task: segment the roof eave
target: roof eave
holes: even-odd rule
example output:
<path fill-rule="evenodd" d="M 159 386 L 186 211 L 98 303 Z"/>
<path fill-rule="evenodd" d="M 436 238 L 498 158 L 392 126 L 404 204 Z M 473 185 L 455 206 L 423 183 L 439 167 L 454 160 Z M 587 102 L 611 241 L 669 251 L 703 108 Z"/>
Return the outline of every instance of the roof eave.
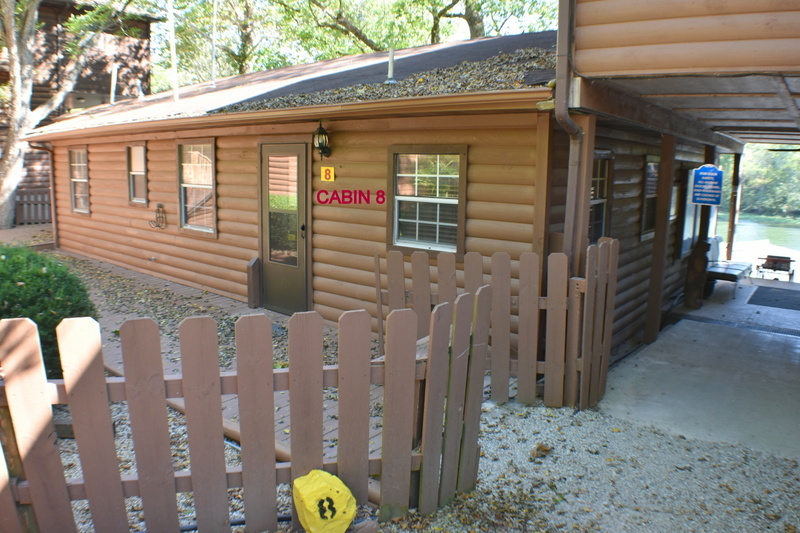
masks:
<path fill-rule="evenodd" d="M 550 88 L 536 88 L 515 90 L 416 97 L 282 109 L 271 109 L 233 113 L 208 114 L 197 116 L 149 120 L 93 126 L 77 129 L 37 133 L 26 135 L 25 141 L 56 141 L 81 137 L 117 134 L 122 132 L 131 133 L 133 129 L 138 134 L 152 132 L 186 130 L 200 127 L 245 125 L 255 122 L 281 124 L 323 119 L 328 120 L 438 114 L 505 112 L 525 110 L 535 111 L 537 102 L 548 99 L 553 94 Z"/>

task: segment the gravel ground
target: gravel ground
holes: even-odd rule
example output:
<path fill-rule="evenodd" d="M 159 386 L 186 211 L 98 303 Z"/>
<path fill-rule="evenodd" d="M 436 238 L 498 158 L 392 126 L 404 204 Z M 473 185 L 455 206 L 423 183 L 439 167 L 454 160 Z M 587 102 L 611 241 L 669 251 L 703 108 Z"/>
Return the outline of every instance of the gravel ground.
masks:
<path fill-rule="evenodd" d="M 753 532 L 768 531 L 795 533 L 800 529 L 800 469 L 798 462 L 728 444 L 695 440 L 617 419 L 596 410 L 549 409 L 541 406 L 525 407 L 512 402 L 501 406 L 485 403 L 480 441 L 482 457 L 478 486 L 473 493 L 461 496 L 451 505 L 428 517 L 412 514 L 403 519 L 382 526 L 380 531 L 508 532 L 561 531 L 656 532 Z M 91 262 L 75 261 L 77 271 L 91 278 L 96 289 L 113 290 L 115 306 L 136 306 L 153 295 L 157 306 L 170 316 L 169 304 L 179 307 L 187 303 L 168 294 L 142 295 L 143 287 L 119 288 L 119 278 L 98 276 Z M 122 423 L 119 450 L 121 465 L 128 467 L 134 462 Z M 180 437 L 181 416 L 173 412 L 170 423 L 177 427 L 176 467 L 186 460 Z M 69 456 L 70 441 L 65 442 L 64 464 L 76 469 L 74 456 Z M 236 463 L 236 449 L 229 446 L 229 462 Z M 191 519 L 191 499 L 185 502 L 186 516 Z M 233 516 L 237 516 L 236 495 L 232 490 Z M 137 512 L 135 500 L 130 502 L 132 515 Z M 97 306 L 104 312 L 106 303 Z M 116 413 L 124 421 L 124 414 Z"/>

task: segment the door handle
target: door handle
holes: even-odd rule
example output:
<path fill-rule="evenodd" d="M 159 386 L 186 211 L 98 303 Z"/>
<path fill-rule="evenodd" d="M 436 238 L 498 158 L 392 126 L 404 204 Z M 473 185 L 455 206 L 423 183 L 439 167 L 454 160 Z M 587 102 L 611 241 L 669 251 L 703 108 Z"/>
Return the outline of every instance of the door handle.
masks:
<path fill-rule="evenodd" d="M 305 224 L 301 224 L 299 230 L 300 228 L 301 234 L 301 238 L 305 238 L 305 234 L 306 226 Z"/>

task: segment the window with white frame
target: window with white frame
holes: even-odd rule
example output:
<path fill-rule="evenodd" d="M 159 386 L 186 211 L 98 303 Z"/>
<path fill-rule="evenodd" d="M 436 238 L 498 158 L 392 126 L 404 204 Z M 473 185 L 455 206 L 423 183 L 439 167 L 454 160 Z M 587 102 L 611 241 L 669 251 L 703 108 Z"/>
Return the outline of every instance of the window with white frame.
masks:
<path fill-rule="evenodd" d="M 147 170 L 146 147 L 144 143 L 140 144 L 127 146 L 128 191 L 129 195 L 129 203 L 137 205 L 142 205 L 146 206 L 148 201 L 147 190 Z"/>
<path fill-rule="evenodd" d="M 180 220 L 181 228 L 211 234 L 216 234 L 216 209 L 215 186 L 214 149 L 213 140 L 188 140 L 178 144 L 180 212 Z"/>
<path fill-rule="evenodd" d="M 421 249 L 458 252 L 463 251 L 466 146 L 391 146 L 392 176 L 393 183 L 392 196 L 391 245 Z"/>
<path fill-rule="evenodd" d="M 593 169 L 591 183 L 589 221 L 589 228 L 588 235 L 590 243 L 596 243 L 602 237 L 607 235 L 609 214 L 609 202 L 613 164 L 613 152 L 602 150 L 596 150 L 594 156 Z"/>
<path fill-rule="evenodd" d="M 71 207 L 73 212 L 85 214 L 90 213 L 89 190 L 88 159 L 88 150 L 84 147 L 75 147 L 68 150 Z"/>

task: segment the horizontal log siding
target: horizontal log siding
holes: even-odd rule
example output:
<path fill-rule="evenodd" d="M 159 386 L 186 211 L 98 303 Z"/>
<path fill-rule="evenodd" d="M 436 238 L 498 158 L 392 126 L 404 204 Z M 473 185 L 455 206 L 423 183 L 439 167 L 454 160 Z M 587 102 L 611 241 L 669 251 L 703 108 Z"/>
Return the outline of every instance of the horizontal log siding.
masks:
<path fill-rule="evenodd" d="M 219 234 L 216 240 L 179 231 L 176 143 L 174 139 L 147 141 L 149 207 L 128 205 L 126 142 L 104 143 L 102 139 L 86 139 L 89 150 L 90 216 L 77 215 L 71 212 L 66 146 L 58 146 L 55 153 L 56 201 L 60 247 L 105 261 L 242 300 L 247 296 L 246 264 L 258 251 L 258 152 L 256 137 L 218 138 L 216 149 L 217 162 L 218 224 Z M 149 224 L 155 217 L 154 211 L 157 203 L 163 204 L 167 217 L 167 229 L 152 228 Z"/>
<path fill-rule="evenodd" d="M 615 313 L 612 343 L 616 351 L 623 351 L 640 343 L 645 320 L 652 267 L 653 239 L 641 240 L 642 199 L 645 159 L 647 155 L 660 155 L 660 135 L 618 130 L 604 123 L 597 131 L 596 146 L 597 150 L 611 150 L 614 155 L 610 229 L 607 235 L 620 240 L 620 252 Z M 670 305 L 670 297 L 682 288 L 682 274 L 685 261 L 673 259 L 677 227 L 674 221 L 669 227 L 669 251 L 665 273 L 664 296 L 664 306 Z M 703 146 L 678 142 L 676 149 L 676 160 L 687 161 L 690 167 L 702 161 Z M 676 163 L 676 168 L 681 168 L 681 163 Z"/>
<path fill-rule="evenodd" d="M 800 4 L 795 0 L 727 0 L 723 2 L 702 2 L 694 0 L 671 0 L 667 10 L 662 3 L 636 0 L 578 0 L 576 8 L 575 55 L 576 70 L 582 75 L 597 76 L 698 73 L 800 71 L 797 55 L 800 44 Z"/>
<path fill-rule="evenodd" d="M 123 135 L 82 140 L 89 148 L 91 214 L 87 217 L 70 212 L 67 144 L 56 144 L 55 160 L 56 194 L 60 245 L 63 249 L 245 301 L 247 296 L 246 262 L 259 254 L 259 142 L 298 142 L 297 134 L 313 127 L 263 125 L 238 128 Z M 386 254 L 387 206 L 375 203 L 374 191 L 387 191 L 388 146 L 392 144 L 467 144 L 469 149 L 467 200 L 466 249 L 489 255 L 496 251 L 508 251 L 514 260 L 511 268 L 517 273 L 519 254 L 532 250 L 537 140 L 535 112 L 514 114 L 362 120 L 351 120 L 327 124 L 333 149 L 332 156 L 320 162 L 316 154 L 311 169 L 311 269 L 314 308 L 329 320 L 336 320 L 343 311 L 364 308 L 376 315 L 374 284 L 374 253 Z M 217 181 L 218 239 L 179 232 L 176 138 L 215 138 Z M 125 149 L 128 141 L 147 141 L 149 207 L 128 206 Z M 320 205 L 314 195 L 322 188 L 330 190 L 373 190 L 371 204 Z M 149 227 L 157 203 L 163 204 L 167 214 L 167 229 L 161 230 Z M 321 166 L 334 166 L 336 181 L 328 184 L 320 181 Z"/>
<path fill-rule="evenodd" d="M 374 255 L 377 251 L 383 258 L 387 250 L 387 205 L 375 203 L 375 191 L 388 191 L 392 185 L 388 177 L 388 146 L 392 144 L 468 144 L 466 251 L 477 251 L 487 256 L 497 251 L 506 251 L 512 256 L 516 273 L 520 253 L 532 251 L 536 168 L 536 116 L 531 114 L 505 117 L 475 117 L 473 125 L 463 116 L 458 129 L 451 129 L 446 119 L 437 124 L 432 118 L 421 127 L 412 121 L 393 122 L 393 128 L 387 128 L 383 121 L 351 121 L 334 125 L 329 131 L 334 152 L 322 162 L 315 161 L 312 168 L 313 294 L 314 309 L 328 320 L 336 320 L 343 311 L 366 308 L 375 318 Z M 315 195 L 321 190 L 368 190 L 372 192 L 371 203 L 350 205 L 318 204 Z M 322 166 L 334 166 L 335 183 L 322 182 L 320 178 Z M 490 272 L 489 263 L 484 261 L 484 272 Z M 459 275 L 459 282 L 463 287 L 463 275 Z"/>

